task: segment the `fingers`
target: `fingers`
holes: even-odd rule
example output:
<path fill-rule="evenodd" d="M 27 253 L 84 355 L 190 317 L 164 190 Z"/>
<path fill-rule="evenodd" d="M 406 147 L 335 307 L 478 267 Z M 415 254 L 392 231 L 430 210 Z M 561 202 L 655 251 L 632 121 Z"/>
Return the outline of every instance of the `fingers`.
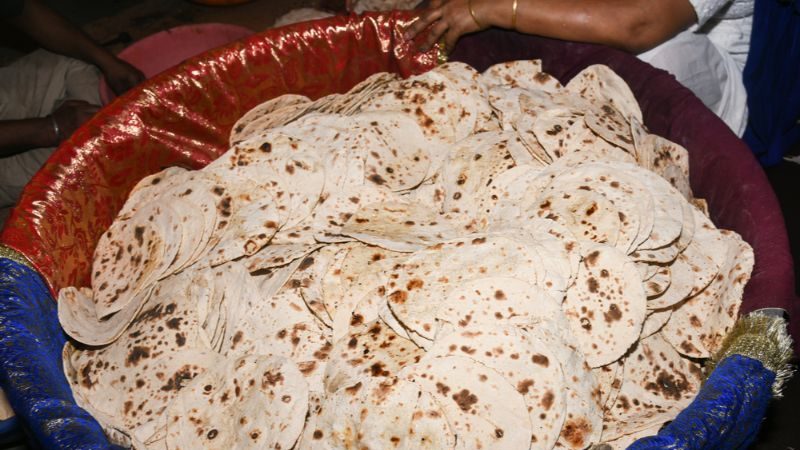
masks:
<path fill-rule="evenodd" d="M 116 94 L 120 95 L 140 83 L 145 80 L 145 75 L 137 68 L 125 61 L 118 59 L 114 59 L 112 63 L 107 65 L 103 70 L 107 83 Z"/>
<path fill-rule="evenodd" d="M 456 28 L 452 27 L 447 30 L 445 37 L 445 42 L 448 53 L 453 50 L 458 39 L 460 38 L 461 34 Z"/>
<path fill-rule="evenodd" d="M 57 109 L 52 114 L 53 118 L 59 126 L 60 134 L 62 139 L 69 137 L 75 130 L 97 113 L 100 107 L 81 100 L 67 100 Z"/>
<path fill-rule="evenodd" d="M 429 9 L 421 13 L 419 17 L 408 27 L 404 34 L 404 38 L 407 40 L 412 40 L 424 30 L 432 24 L 442 18 L 442 8 L 436 8 L 434 9 Z"/>
<path fill-rule="evenodd" d="M 443 0 L 431 0 L 429 9 L 422 11 L 416 21 L 410 25 L 404 36 L 407 40 L 413 39 L 425 32 L 424 38 L 420 46 L 419 51 L 427 51 L 442 40 L 448 49 L 452 49 L 461 35 L 477 31 L 478 28 L 471 16 L 467 3 L 463 1 Z"/>
<path fill-rule="evenodd" d="M 424 42 L 421 48 L 422 51 L 426 51 L 433 47 L 445 34 L 451 28 L 448 22 L 444 20 L 439 20 L 431 27 L 430 31 L 426 37 Z M 449 44 L 448 42 L 448 48 L 451 48 Z"/>

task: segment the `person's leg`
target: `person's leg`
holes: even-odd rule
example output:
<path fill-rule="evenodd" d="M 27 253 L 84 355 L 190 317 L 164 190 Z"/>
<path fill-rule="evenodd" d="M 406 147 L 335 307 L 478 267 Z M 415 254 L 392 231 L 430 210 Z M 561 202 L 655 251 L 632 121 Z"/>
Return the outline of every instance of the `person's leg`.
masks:
<path fill-rule="evenodd" d="M 71 59 L 42 50 L 37 50 L 21 58 L 8 66 L 0 68 L 0 97 L 3 101 L 0 105 L 0 120 L 21 119 L 35 117 L 42 117 L 50 114 L 58 101 L 65 99 L 67 74 Z"/>
<path fill-rule="evenodd" d="M 100 72 L 96 67 L 74 59 L 69 59 L 65 64 L 65 93 L 61 101 L 66 100 L 82 100 L 94 105 L 101 105 L 100 95 L 99 90 Z"/>
<path fill-rule="evenodd" d="M 688 88 L 710 109 L 717 115 L 739 136 L 743 133 L 747 115 L 746 96 L 741 72 L 733 59 L 715 46 L 706 35 L 689 32 L 684 32 L 663 44 L 638 56 L 643 60 L 674 75 L 679 82 Z"/>
<path fill-rule="evenodd" d="M 80 61 L 51 53 L 43 50 L 37 50 L 6 67 L 0 68 L 0 120 L 6 120 L 36 117 L 44 117 L 50 114 L 66 99 L 78 99 L 99 105 L 98 81 L 99 77 L 97 69 Z M 38 148 L 6 158 L 0 158 L 0 208 L 14 206 L 24 187 L 52 153 L 55 148 Z"/>

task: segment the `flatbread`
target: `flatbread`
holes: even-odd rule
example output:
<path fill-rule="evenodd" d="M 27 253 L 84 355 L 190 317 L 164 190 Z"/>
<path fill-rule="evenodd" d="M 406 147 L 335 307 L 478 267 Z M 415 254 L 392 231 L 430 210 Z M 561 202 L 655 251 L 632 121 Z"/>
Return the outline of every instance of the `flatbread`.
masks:
<path fill-rule="evenodd" d="M 637 271 L 633 263 L 617 250 L 611 247 L 599 244 L 584 249 L 583 260 L 574 287 L 567 292 L 563 308 L 580 349 L 585 354 L 588 364 L 593 368 L 608 364 L 620 358 L 638 338 L 646 315 L 646 297 Z"/>
<path fill-rule="evenodd" d="M 504 325 L 524 326 L 538 319 L 546 318 L 560 312 L 561 300 L 553 297 L 546 290 L 528 282 L 508 277 L 488 277 L 468 281 L 450 291 L 439 307 L 436 313 L 436 319 L 449 323 L 459 331 L 480 330 L 489 327 Z"/>
<path fill-rule="evenodd" d="M 527 448 L 530 444 L 532 433 L 530 422 L 523 396 L 497 372 L 482 365 L 469 358 L 461 356 L 448 356 L 436 358 L 431 358 L 414 367 L 410 374 L 423 391 L 429 393 L 441 409 L 456 436 L 456 449 L 488 448 L 501 449 Z M 503 403 L 491 401 L 502 397 Z"/>
<path fill-rule="evenodd" d="M 602 430 L 603 404 L 603 397 L 601 385 L 578 348 L 578 343 L 569 332 L 569 326 L 564 313 L 560 312 L 547 319 L 539 319 L 526 328 L 525 332 L 537 338 L 551 350 L 560 364 L 564 375 L 565 417 L 556 444 L 557 448 L 582 449 L 600 440 Z"/>
<path fill-rule="evenodd" d="M 116 222 L 101 237 L 95 250 L 92 274 L 93 299 L 97 315 L 101 319 L 124 308 L 142 291 L 151 283 L 155 282 L 169 266 L 178 250 L 181 239 L 167 241 L 172 217 L 167 214 L 162 214 L 162 207 L 151 204 L 136 212 L 130 220 Z"/>
<path fill-rule="evenodd" d="M 532 427 L 532 433 L 530 437 L 531 448 L 549 449 L 553 447 L 560 433 L 565 416 L 566 397 L 564 387 L 566 380 L 559 361 L 547 344 L 541 341 L 533 334 L 524 332 L 517 327 L 509 326 L 490 327 L 484 325 L 479 333 L 463 330 L 454 331 L 437 338 L 434 344 L 425 356 L 426 359 L 439 357 L 460 356 L 472 359 L 498 372 L 523 396 Z"/>
<path fill-rule="evenodd" d="M 231 130 L 229 141 L 231 147 L 251 136 L 254 130 L 263 130 L 287 123 L 298 115 L 311 100 L 306 96 L 294 94 L 288 94 L 274 98 L 255 107 L 246 113 L 236 121 Z"/>
<path fill-rule="evenodd" d="M 291 448 L 297 440 L 303 428 L 305 416 L 308 409 L 308 387 L 298 369 L 291 361 L 280 358 L 251 357 L 238 358 L 208 371 L 184 388 L 169 407 L 167 425 L 166 446 L 172 449 L 228 449 L 246 446 L 250 448 Z"/>
<path fill-rule="evenodd" d="M 469 280 L 483 277 L 482 273 L 492 273 L 522 280 L 537 280 L 542 270 L 539 256 L 521 245 L 505 237 L 486 235 L 474 235 L 470 237 L 449 241 L 415 253 L 402 264 L 392 270 L 388 275 L 396 281 L 390 281 L 387 291 L 389 305 L 395 315 L 403 325 L 409 329 L 412 339 L 419 345 L 426 346 L 436 332 L 435 313 L 440 307 L 442 301 L 452 289 Z"/>
<path fill-rule="evenodd" d="M 737 318 L 744 287 L 749 278 L 754 262 L 752 248 L 737 235 L 731 232 L 719 232 L 726 248 L 723 254 L 724 261 L 713 281 L 701 292 L 688 300 L 673 312 L 671 319 L 662 330 L 664 337 L 677 351 L 686 356 L 703 358 L 709 356 L 718 350 L 727 332 L 731 329 Z"/>
<path fill-rule="evenodd" d="M 411 252 L 422 249 L 428 246 L 458 237 L 457 227 L 446 218 L 427 208 L 414 203 L 387 202 L 383 203 L 366 205 L 359 209 L 343 226 L 340 232 L 342 235 L 349 236 L 362 242 L 398 252 Z"/>
<path fill-rule="evenodd" d="M 569 81 L 565 87 L 566 90 L 577 94 L 591 102 L 598 105 L 609 104 L 621 113 L 624 118 L 633 118 L 642 123 L 642 114 L 637 101 L 629 87 L 623 79 L 607 66 L 596 64 L 587 67 Z"/>
<path fill-rule="evenodd" d="M 152 291 L 152 288 L 144 290 L 123 309 L 103 319 L 98 319 L 94 304 L 91 298 L 91 290 L 86 288 L 80 289 L 73 287 L 67 287 L 59 290 L 58 307 L 59 321 L 63 329 L 70 337 L 83 344 L 96 346 L 109 344 L 119 338 L 141 309 Z"/>
<path fill-rule="evenodd" d="M 333 393 L 344 387 L 352 386 L 359 382 L 368 383 L 371 378 L 388 378 L 397 376 L 401 369 L 418 362 L 425 353 L 413 343 L 394 332 L 391 328 L 381 321 L 376 320 L 349 334 L 335 343 L 331 351 L 332 359 L 325 369 L 325 390 L 329 393 Z"/>
<path fill-rule="evenodd" d="M 623 380 L 620 392 L 613 406 L 608 409 L 605 420 L 604 441 L 617 439 L 623 435 L 657 426 L 672 419 L 690 403 L 700 386 L 702 378 L 701 365 L 681 357 L 658 333 L 648 338 L 640 341 L 625 363 Z"/>

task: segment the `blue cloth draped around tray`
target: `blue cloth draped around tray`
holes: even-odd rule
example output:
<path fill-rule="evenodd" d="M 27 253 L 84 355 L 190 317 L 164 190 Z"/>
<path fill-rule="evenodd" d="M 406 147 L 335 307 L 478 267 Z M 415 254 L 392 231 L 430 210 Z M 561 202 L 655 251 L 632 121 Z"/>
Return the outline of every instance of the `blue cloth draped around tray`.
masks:
<path fill-rule="evenodd" d="M 772 395 L 772 387 L 776 374 L 764 367 L 760 361 L 739 355 L 733 355 L 724 360 L 714 371 L 690 406 L 683 411 L 656 436 L 640 439 L 630 446 L 629 450 L 685 449 L 702 450 L 719 450 L 747 448 L 755 439 Z"/>
<path fill-rule="evenodd" d="M 13 409 L 23 420 L 26 430 L 38 444 L 47 449 L 106 449 L 110 447 L 99 424 L 85 411 L 76 405 L 62 368 L 61 356 L 66 337 L 59 325 L 56 306 L 42 278 L 30 268 L 6 258 L 0 258 L 0 364 L 6 369 L 0 372 L 0 387 L 4 390 Z"/>

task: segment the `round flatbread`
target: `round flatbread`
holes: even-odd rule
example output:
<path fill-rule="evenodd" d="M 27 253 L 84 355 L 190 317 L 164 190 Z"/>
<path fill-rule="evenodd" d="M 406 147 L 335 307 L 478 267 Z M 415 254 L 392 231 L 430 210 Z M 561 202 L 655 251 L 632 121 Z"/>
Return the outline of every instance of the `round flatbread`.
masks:
<path fill-rule="evenodd" d="M 447 356 L 428 359 L 413 367 L 406 377 L 420 386 L 421 390 L 429 393 L 440 407 L 456 437 L 456 449 L 490 448 L 497 449 L 508 449 L 529 448 L 532 434 L 530 422 L 523 396 L 497 372 L 469 358 L 460 356 Z M 494 401 L 499 398 L 503 398 L 503 402 Z"/>
<path fill-rule="evenodd" d="M 663 423 L 672 419 L 691 402 L 700 386 L 702 379 L 702 369 L 700 365 L 688 359 L 682 358 L 663 338 L 659 333 L 639 342 L 625 363 L 622 386 L 615 402 L 608 410 L 605 419 L 604 441 L 616 439 L 626 434 L 646 429 Z"/>
<path fill-rule="evenodd" d="M 325 390 L 329 393 L 333 393 L 344 387 L 352 386 L 359 382 L 367 382 L 372 378 L 388 378 L 396 376 L 402 368 L 418 362 L 425 353 L 408 339 L 402 337 L 381 321 L 374 321 L 361 327 L 361 331 L 351 333 L 335 343 L 331 351 L 331 359 L 325 370 Z"/>
<path fill-rule="evenodd" d="M 587 361 L 591 367 L 597 367 L 611 363 L 621 357 L 637 340 L 646 315 L 646 296 L 637 270 L 632 262 L 618 250 L 608 246 L 599 244 L 586 248 L 575 284 L 568 292 L 564 301 L 563 308 L 581 351 L 585 354 Z"/>
<path fill-rule="evenodd" d="M 531 334 L 512 326 L 503 326 L 497 327 L 483 326 L 480 332 L 454 331 L 438 338 L 421 363 L 432 358 L 450 356 L 461 356 L 470 358 L 499 373 L 523 396 L 530 420 L 532 432 L 530 437 L 531 449 L 549 449 L 553 447 L 564 423 L 566 401 L 565 388 L 565 377 L 558 359 L 546 344 Z"/>
<path fill-rule="evenodd" d="M 291 361 L 281 358 L 267 358 L 250 356 L 232 360 L 198 377 L 179 394 L 171 404 L 168 411 L 166 442 L 167 448 L 174 449 L 291 448 L 302 431 L 308 406 L 308 387 L 298 369 Z"/>
<path fill-rule="evenodd" d="M 704 290 L 679 306 L 661 332 L 677 351 L 686 356 L 700 358 L 708 357 L 718 350 L 724 338 L 737 319 L 745 284 L 749 279 L 754 262 L 752 248 L 733 232 L 723 231 L 718 233 L 725 247 L 724 252 L 718 256 L 724 259 L 716 276 Z"/>

